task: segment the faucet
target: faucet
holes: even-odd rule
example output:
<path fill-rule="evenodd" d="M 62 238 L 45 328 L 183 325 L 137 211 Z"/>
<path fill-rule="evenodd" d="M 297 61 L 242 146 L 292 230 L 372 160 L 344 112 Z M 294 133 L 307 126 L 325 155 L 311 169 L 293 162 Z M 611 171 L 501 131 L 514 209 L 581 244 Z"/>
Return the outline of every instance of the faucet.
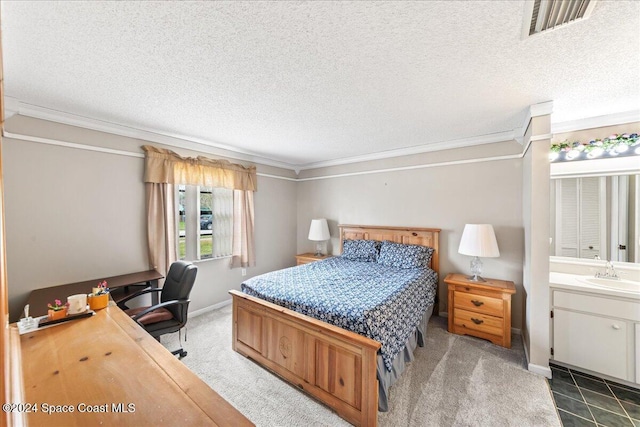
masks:
<path fill-rule="evenodd" d="M 604 278 L 616 280 L 619 280 L 620 278 L 617 273 L 614 267 L 612 262 L 609 260 L 607 260 L 605 266 L 605 272 L 603 273 L 597 272 L 595 275 L 596 278 Z M 596 254 L 596 259 L 600 259 Z"/>

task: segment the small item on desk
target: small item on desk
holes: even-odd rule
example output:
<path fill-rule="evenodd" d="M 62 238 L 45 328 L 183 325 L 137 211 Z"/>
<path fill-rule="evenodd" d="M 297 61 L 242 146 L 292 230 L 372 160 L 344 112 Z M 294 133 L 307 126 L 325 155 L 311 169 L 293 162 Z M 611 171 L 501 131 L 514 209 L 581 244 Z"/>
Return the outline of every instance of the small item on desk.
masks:
<path fill-rule="evenodd" d="M 49 320 L 57 320 L 66 317 L 69 303 L 62 304 L 62 303 L 59 299 L 55 299 L 53 304 L 48 304 L 48 316 Z"/>
<path fill-rule="evenodd" d="M 98 286 L 93 288 L 92 291 L 93 296 L 97 295 L 101 295 L 107 293 L 109 293 L 109 289 L 107 285 L 107 280 L 102 280 L 104 281 L 98 282 Z"/>
<path fill-rule="evenodd" d="M 25 318 L 20 319 L 17 325 L 20 335 L 38 330 L 40 328 L 42 328 L 56 325 L 70 321 L 94 316 L 95 312 L 87 309 L 77 314 L 68 314 L 66 309 L 56 311 L 59 313 L 64 313 L 67 315 L 58 317 L 46 315 L 34 318 L 28 315 L 29 313 L 28 304 L 25 308 Z M 56 300 L 54 304 L 58 306 L 62 306 L 61 301 Z M 49 308 L 55 305 L 49 304 Z M 55 310 L 48 310 L 50 311 L 56 312 Z"/>
<path fill-rule="evenodd" d="M 98 287 L 94 287 L 92 294 L 88 295 L 89 306 L 91 310 L 96 310 L 105 308 L 108 304 L 109 294 L 109 289 L 107 286 L 107 282 L 108 281 L 104 280 L 98 283 Z"/>
<path fill-rule="evenodd" d="M 37 321 L 29 315 L 29 304 L 27 304 L 24 308 L 24 318 L 20 319 L 18 326 L 20 333 L 24 330 L 35 328 L 37 325 Z"/>
<path fill-rule="evenodd" d="M 41 317 L 36 319 L 37 321 L 37 327 L 40 328 L 59 324 L 74 320 L 80 319 L 93 316 L 96 313 L 92 310 L 86 310 L 83 312 L 78 314 L 68 315 L 64 317 L 57 319 L 51 319 L 46 316 Z"/>
<path fill-rule="evenodd" d="M 75 294 L 67 297 L 67 301 L 68 307 L 67 311 L 69 315 L 80 314 L 87 310 L 87 294 Z"/>

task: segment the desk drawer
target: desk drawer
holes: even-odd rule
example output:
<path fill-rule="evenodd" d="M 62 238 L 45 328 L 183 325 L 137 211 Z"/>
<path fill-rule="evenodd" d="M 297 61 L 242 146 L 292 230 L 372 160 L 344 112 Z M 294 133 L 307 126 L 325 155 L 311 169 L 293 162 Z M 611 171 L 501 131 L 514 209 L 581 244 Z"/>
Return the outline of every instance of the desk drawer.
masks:
<path fill-rule="evenodd" d="M 478 293 L 471 293 L 455 291 L 454 300 L 454 307 L 485 314 L 502 317 L 504 312 L 504 303 L 502 299 L 476 294 Z"/>
<path fill-rule="evenodd" d="M 503 320 L 504 319 L 472 312 L 456 308 L 454 311 L 454 324 L 460 327 L 472 330 L 483 332 L 494 335 L 503 335 Z"/>

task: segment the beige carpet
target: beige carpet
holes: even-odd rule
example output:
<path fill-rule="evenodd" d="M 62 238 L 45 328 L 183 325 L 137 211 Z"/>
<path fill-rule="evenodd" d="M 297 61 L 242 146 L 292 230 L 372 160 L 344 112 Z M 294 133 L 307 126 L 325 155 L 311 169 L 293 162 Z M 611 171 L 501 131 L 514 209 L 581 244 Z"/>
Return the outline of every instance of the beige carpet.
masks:
<path fill-rule="evenodd" d="M 561 426 L 545 378 L 526 371 L 521 336 L 514 335 L 512 349 L 505 349 L 479 339 L 449 334 L 446 330 L 446 319 L 432 316 L 427 334 L 426 347 L 416 349 L 416 360 L 411 363 L 399 381 L 391 388 L 390 411 L 378 415 L 379 426 Z M 189 319 L 188 340 L 183 346 L 189 355 L 182 361 L 202 379 L 258 426 L 334 426 L 349 425 L 330 410 L 259 366 L 231 350 L 231 306 Z M 177 349 L 177 333 L 162 340 L 167 349 Z"/>

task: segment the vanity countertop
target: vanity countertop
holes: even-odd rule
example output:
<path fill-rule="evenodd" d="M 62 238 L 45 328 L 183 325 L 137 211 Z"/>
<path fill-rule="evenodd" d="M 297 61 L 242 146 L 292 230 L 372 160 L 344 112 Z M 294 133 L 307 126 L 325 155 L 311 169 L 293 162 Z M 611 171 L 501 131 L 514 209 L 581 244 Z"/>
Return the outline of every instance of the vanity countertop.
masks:
<path fill-rule="evenodd" d="M 575 291 L 581 291 L 610 296 L 636 300 L 640 301 L 640 282 L 636 282 L 639 290 L 618 289 L 611 287 L 606 287 L 588 283 L 587 279 L 594 279 L 594 276 L 580 275 L 554 272 L 550 272 L 549 279 L 550 283 L 550 287 L 570 290 Z M 629 282 L 631 281 L 625 280 L 623 282 Z"/>

